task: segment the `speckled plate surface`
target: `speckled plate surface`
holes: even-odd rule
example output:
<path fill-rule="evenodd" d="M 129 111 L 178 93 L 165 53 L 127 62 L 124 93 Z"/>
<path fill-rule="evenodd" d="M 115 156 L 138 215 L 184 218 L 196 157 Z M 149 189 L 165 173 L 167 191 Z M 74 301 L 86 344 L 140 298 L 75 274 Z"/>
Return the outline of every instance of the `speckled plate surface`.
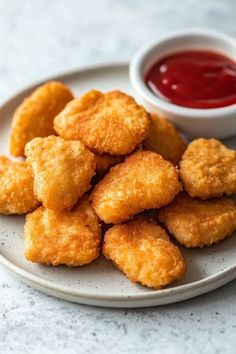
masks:
<path fill-rule="evenodd" d="M 58 267 L 49 267 L 30 263 L 25 260 L 23 254 L 23 231 L 24 217 L 6 216 L 0 216 L 0 263 L 22 279 L 26 283 L 46 293 L 68 300 L 80 303 L 110 307 L 139 307 L 161 305 L 180 301 L 203 294 L 222 286 L 236 278 L 236 235 L 215 246 L 201 250 L 192 250 L 182 249 L 187 262 L 187 270 L 183 279 L 162 290 L 152 290 L 133 284 L 122 275 L 112 264 L 101 257 L 90 265 L 79 268 L 70 269 L 62 266 Z M 93 88 L 104 90 L 120 89 L 135 96 L 129 81 L 127 64 L 111 64 L 83 69 L 53 78 L 62 81 L 71 87 L 77 95 Z M 32 90 L 34 85 L 11 98 L 0 109 L 0 154 L 8 154 L 8 142 L 9 130 L 13 112 L 24 96 Z M 228 146 L 236 148 L 236 138 L 225 142 Z"/>

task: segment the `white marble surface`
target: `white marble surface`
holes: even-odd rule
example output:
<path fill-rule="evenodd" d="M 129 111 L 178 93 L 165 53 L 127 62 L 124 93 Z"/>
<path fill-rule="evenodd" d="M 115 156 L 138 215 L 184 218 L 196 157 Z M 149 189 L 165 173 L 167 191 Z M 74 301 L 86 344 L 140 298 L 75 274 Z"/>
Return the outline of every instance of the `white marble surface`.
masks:
<path fill-rule="evenodd" d="M 235 0 L 142 0 L 78 0 L 39 0 L 0 0 L 0 102 L 25 85 L 31 82 L 59 72 L 102 61 L 128 60 L 140 45 L 160 34 L 180 28 L 201 26 L 214 28 L 236 36 L 236 26 L 235 22 L 236 4 Z M 1 268 L 0 273 L 0 353 L 35 354 L 60 353 L 159 353 L 166 354 L 199 353 L 204 354 L 223 353 L 236 354 L 236 281 L 210 294 L 178 304 L 158 308 L 131 310 L 102 309 L 68 303 L 45 295 L 24 285 Z"/>

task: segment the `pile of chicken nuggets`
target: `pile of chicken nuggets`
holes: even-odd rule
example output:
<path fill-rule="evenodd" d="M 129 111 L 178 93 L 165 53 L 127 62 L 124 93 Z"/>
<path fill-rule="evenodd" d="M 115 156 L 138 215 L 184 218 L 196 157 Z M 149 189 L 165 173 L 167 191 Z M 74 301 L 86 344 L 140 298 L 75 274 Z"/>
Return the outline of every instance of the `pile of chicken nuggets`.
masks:
<path fill-rule="evenodd" d="M 26 260 L 53 266 L 62 264 L 72 267 L 88 264 L 97 258 L 101 253 L 126 275 L 130 280 L 152 288 L 159 289 L 182 277 L 186 268 L 186 263 L 178 245 L 201 248 L 221 241 L 232 234 L 236 228 L 236 206 L 230 196 L 236 193 L 236 151 L 231 150 L 215 139 L 195 139 L 188 146 L 171 122 L 155 114 L 150 114 L 131 97 L 120 91 L 103 93 L 94 89 L 75 99 L 70 89 L 60 82 L 52 81 L 39 87 L 21 103 L 14 114 L 10 135 L 10 152 L 13 157 L 24 157 L 17 163 L 5 157 L 0 157 L 0 214 L 27 214 L 24 232 Z"/>

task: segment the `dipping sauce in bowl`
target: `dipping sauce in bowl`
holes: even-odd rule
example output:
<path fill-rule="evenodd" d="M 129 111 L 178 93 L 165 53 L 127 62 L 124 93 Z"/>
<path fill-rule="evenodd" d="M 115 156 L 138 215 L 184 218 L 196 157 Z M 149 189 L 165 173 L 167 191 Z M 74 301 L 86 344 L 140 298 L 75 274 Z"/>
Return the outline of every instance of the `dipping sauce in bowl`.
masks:
<path fill-rule="evenodd" d="M 190 51 L 184 51 L 165 57 L 152 66 L 145 78 L 146 84 L 155 95 L 171 103 L 185 107 L 205 109 L 210 108 L 217 108 L 229 106 L 236 103 L 236 62 L 225 56 L 219 53 L 211 51 L 195 50 Z"/>

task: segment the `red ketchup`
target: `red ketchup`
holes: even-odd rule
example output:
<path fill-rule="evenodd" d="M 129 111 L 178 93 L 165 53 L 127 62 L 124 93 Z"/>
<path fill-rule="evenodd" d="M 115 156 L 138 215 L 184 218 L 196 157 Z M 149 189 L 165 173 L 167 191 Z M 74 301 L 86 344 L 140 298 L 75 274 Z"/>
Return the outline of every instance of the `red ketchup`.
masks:
<path fill-rule="evenodd" d="M 195 50 L 197 51 L 186 51 L 177 53 L 164 58 L 155 64 L 148 73 L 145 79 L 147 86 L 159 97 L 169 102 L 180 106 L 203 109 L 210 108 L 216 108 L 228 106 L 236 103 L 236 62 L 225 56 L 219 53 L 207 51 Z"/>

